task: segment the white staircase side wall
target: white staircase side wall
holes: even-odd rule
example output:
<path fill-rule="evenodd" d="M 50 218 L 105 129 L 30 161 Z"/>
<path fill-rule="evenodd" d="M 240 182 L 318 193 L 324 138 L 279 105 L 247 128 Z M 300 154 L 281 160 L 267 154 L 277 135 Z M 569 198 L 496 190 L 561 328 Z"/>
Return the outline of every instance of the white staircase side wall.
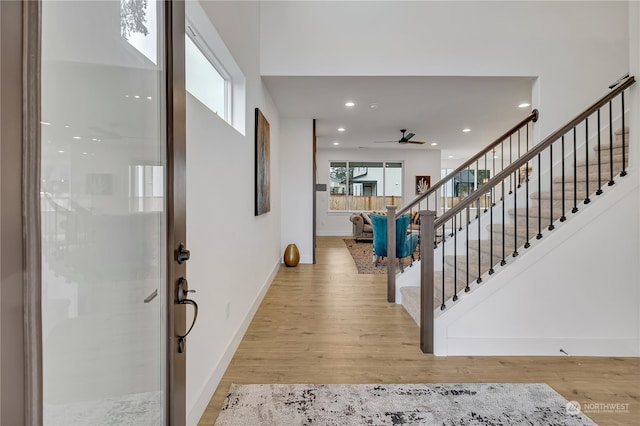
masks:
<path fill-rule="evenodd" d="M 617 177 L 615 187 L 604 187 L 605 195 L 592 197 L 592 203 L 575 214 L 570 214 L 568 221 L 557 225 L 557 230 L 544 232 L 544 237 L 516 258 L 508 259 L 509 264 L 482 284 L 474 286 L 472 293 L 464 294 L 447 310 L 436 313 L 434 332 L 435 355 L 562 355 L 561 349 L 570 355 L 595 356 L 640 356 L 640 224 L 637 217 L 640 206 L 640 177 L 637 168 L 625 178 Z"/>

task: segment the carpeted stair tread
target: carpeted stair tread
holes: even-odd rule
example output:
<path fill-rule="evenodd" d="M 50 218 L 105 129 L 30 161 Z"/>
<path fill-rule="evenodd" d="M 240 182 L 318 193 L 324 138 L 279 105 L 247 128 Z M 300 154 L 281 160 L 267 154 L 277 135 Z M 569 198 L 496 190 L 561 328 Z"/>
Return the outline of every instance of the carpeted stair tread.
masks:
<path fill-rule="evenodd" d="M 589 186 L 589 192 L 587 195 L 585 188 L 579 189 L 574 193 L 573 186 L 569 189 L 568 186 L 564 192 L 564 198 L 567 204 L 574 201 L 574 196 L 577 200 L 579 202 L 583 201 L 586 197 L 588 195 L 590 196 L 596 192 L 598 188 L 596 183 L 593 187 Z M 548 200 L 561 201 L 563 196 L 563 191 L 553 191 L 553 193 L 547 191 L 540 193 L 535 192 L 531 194 L 531 198 L 532 202 L 538 202 L 538 198 L 540 200 L 546 201 Z M 606 182 L 603 182 L 603 187 L 606 186 Z"/>
<path fill-rule="evenodd" d="M 509 209 L 508 212 L 511 217 L 516 216 L 520 218 L 526 217 L 528 215 L 530 219 L 532 218 L 536 220 L 540 217 L 545 221 L 549 222 L 552 214 L 551 210 L 548 206 L 540 205 L 539 209 L 537 205 L 535 206 L 530 205 L 529 209 L 525 208 Z M 558 220 L 562 216 L 562 212 L 557 209 L 553 209 L 553 221 Z"/>
<path fill-rule="evenodd" d="M 610 150 L 611 146 L 610 139 L 608 134 L 602 133 L 600 141 L 600 150 L 603 151 Z M 623 144 L 623 136 L 621 131 L 615 131 L 614 134 L 614 141 L 613 146 L 614 150 L 617 148 L 622 148 Z M 624 135 L 624 146 L 628 148 L 629 142 L 629 135 L 628 128 Z M 594 144 L 593 141 L 590 141 L 590 145 L 592 145 L 592 150 L 596 151 L 598 150 L 597 139 Z M 566 143 L 569 141 L 565 141 L 565 145 Z"/>
<path fill-rule="evenodd" d="M 600 163 L 603 168 L 610 165 L 612 159 L 608 151 L 601 153 L 600 158 L 598 160 L 597 152 L 589 155 L 588 164 L 589 164 L 589 168 L 598 166 L 598 162 L 600 161 Z M 619 154 L 614 152 L 613 161 L 614 165 L 622 163 L 623 155 L 622 157 L 622 150 Z M 576 163 L 578 167 L 584 167 L 587 162 L 585 157 L 580 156 Z M 629 152 L 627 149 L 624 156 L 625 160 L 628 165 Z M 568 165 L 572 169 L 573 165 L 572 160 Z M 565 163 L 565 171 L 567 170 L 567 163 Z"/>
<path fill-rule="evenodd" d="M 571 174 L 565 174 L 564 179 L 565 183 L 574 181 L 583 182 L 587 180 L 587 176 L 589 181 L 598 181 L 598 167 L 590 167 L 588 175 L 587 174 L 586 168 L 579 169 L 577 175 Z M 611 170 L 608 164 L 606 166 L 601 168 L 601 180 L 609 178 L 611 174 Z M 620 174 L 622 170 L 622 164 L 614 164 L 613 173 L 614 177 Z M 562 183 L 562 176 L 558 175 L 553 177 L 553 183 Z"/>

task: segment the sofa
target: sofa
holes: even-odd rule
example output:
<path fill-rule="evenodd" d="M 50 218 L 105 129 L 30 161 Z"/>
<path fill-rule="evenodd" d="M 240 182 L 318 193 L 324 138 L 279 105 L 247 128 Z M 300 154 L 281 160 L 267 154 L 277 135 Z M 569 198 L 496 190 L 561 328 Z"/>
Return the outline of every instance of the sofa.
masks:
<path fill-rule="evenodd" d="M 350 220 L 353 225 L 353 239 L 356 241 L 373 241 L 373 230 L 371 222 L 368 213 L 355 212 L 350 216 Z"/>
<path fill-rule="evenodd" d="M 353 239 L 356 241 L 373 241 L 373 232 L 372 223 L 369 214 L 386 215 L 386 212 L 357 212 L 350 215 L 350 220 L 353 224 Z M 420 229 L 419 222 L 419 212 L 415 211 L 410 216 L 410 221 L 408 227 L 409 230 L 413 231 L 417 231 Z"/>

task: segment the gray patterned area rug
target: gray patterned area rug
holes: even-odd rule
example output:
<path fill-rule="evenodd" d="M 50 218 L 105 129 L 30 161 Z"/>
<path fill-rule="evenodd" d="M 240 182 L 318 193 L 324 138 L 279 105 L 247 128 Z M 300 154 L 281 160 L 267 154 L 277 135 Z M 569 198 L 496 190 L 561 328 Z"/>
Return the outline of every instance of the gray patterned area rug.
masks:
<path fill-rule="evenodd" d="M 546 384 L 504 384 L 480 383 L 476 384 L 413 384 L 315 385 L 293 384 L 232 385 L 216 422 L 216 426 L 301 425 L 462 425 L 596 425 L 592 421 Z"/>

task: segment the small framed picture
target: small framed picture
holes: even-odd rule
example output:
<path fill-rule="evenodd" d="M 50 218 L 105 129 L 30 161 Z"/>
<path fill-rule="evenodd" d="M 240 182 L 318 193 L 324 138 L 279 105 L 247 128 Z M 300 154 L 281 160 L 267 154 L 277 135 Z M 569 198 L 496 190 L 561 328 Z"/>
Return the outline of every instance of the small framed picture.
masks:
<path fill-rule="evenodd" d="M 416 194 L 417 195 L 425 193 L 430 187 L 430 176 L 416 176 L 415 184 Z"/>

